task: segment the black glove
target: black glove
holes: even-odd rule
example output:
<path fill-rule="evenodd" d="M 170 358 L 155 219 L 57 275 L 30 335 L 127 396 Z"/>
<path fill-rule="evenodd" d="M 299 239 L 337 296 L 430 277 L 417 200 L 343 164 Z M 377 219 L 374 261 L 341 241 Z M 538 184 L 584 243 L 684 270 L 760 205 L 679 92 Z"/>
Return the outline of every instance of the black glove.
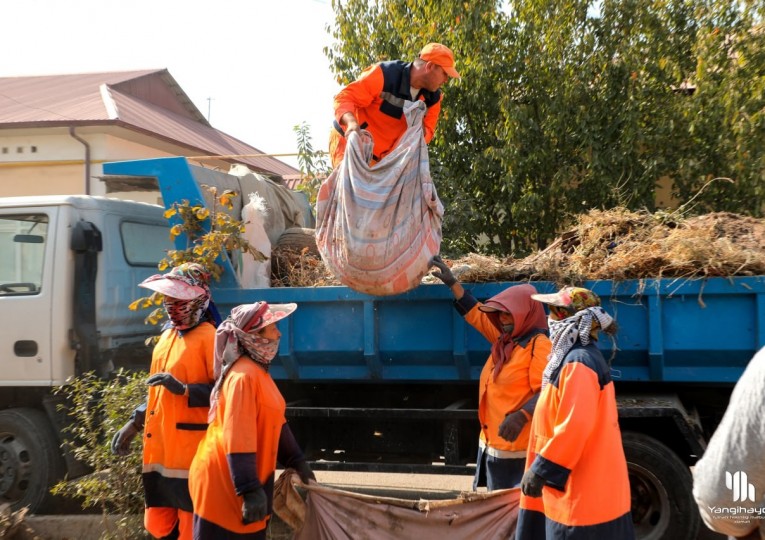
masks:
<path fill-rule="evenodd" d="M 177 395 L 185 395 L 187 387 L 172 375 L 168 373 L 158 373 L 149 377 L 146 381 L 146 385 L 153 386 L 162 385 L 170 392 Z"/>
<path fill-rule="evenodd" d="M 437 278 L 450 288 L 457 282 L 457 280 L 446 263 L 442 259 L 439 255 L 435 255 L 431 261 L 431 265 L 437 267 L 439 271 L 432 272 L 431 275 Z"/>
<path fill-rule="evenodd" d="M 540 497 L 542 494 L 542 490 L 545 484 L 545 480 L 530 469 L 525 472 L 525 473 L 521 481 L 521 489 L 524 495 L 531 497 Z"/>
<path fill-rule="evenodd" d="M 127 456 L 130 452 L 129 448 L 132 441 L 140 431 L 135 425 L 132 420 L 129 420 L 114 436 L 111 443 L 111 450 L 113 454 L 120 456 Z"/>
<path fill-rule="evenodd" d="M 523 411 L 519 410 L 514 412 L 507 414 L 498 429 L 499 436 L 508 441 L 515 441 L 528 421 L 526 414 Z"/>
<path fill-rule="evenodd" d="M 311 469 L 306 461 L 302 460 L 295 465 L 295 469 L 298 473 L 301 480 L 304 484 L 308 484 L 310 479 L 316 482 L 316 478 L 314 473 Z"/>
<path fill-rule="evenodd" d="M 262 487 L 259 487 L 252 491 L 247 492 L 243 494 L 242 513 L 242 523 L 246 525 L 252 523 L 263 520 L 267 514 L 267 497 Z"/>

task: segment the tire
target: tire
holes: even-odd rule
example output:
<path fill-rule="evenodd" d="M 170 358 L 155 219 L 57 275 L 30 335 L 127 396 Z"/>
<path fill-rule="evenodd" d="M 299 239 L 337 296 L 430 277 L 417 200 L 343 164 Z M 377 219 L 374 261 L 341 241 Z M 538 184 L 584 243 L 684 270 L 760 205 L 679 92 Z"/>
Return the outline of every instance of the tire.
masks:
<path fill-rule="evenodd" d="M 14 511 L 28 506 L 30 513 L 44 512 L 52 509 L 54 499 L 50 492 L 50 488 L 65 475 L 65 465 L 59 449 L 59 443 L 50 422 L 44 413 L 34 409 L 18 408 L 0 411 L 0 501 L 10 503 Z"/>
<path fill-rule="evenodd" d="M 652 437 L 637 432 L 625 432 L 621 435 L 628 467 L 632 504 L 632 516 L 635 527 L 636 538 L 642 540 L 696 540 L 701 520 L 692 492 L 692 476 L 690 470 L 671 449 Z"/>
<path fill-rule="evenodd" d="M 315 229 L 294 227 L 285 230 L 278 239 L 276 247 L 282 249 L 289 249 L 298 251 L 302 251 L 304 248 L 308 248 L 308 253 L 319 256 L 319 252 L 317 247 L 315 235 Z"/>

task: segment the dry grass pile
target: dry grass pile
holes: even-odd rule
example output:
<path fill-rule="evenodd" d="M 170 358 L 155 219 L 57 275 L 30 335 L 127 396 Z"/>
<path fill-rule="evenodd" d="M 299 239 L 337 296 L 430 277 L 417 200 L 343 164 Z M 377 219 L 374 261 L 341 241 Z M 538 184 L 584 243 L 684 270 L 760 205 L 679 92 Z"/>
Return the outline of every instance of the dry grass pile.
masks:
<path fill-rule="evenodd" d="M 271 254 L 271 287 L 310 287 L 342 285 L 324 264 L 319 255 L 308 248 L 298 249 L 276 247 Z"/>
<path fill-rule="evenodd" d="M 630 211 L 622 208 L 605 211 L 595 210 L 580 216 L 572 228 L 564 232 L 547 247 L 523 259 L 502 258 L 473 254 L 448 261 L 459 280 L 466 283 L 537 280 L 552 281 L 559 284 L 579 283 L 589 280 L 617 280 L 670 277 L 677 278 L 765 275 L 765 220 L 728 213 L 712 213 L 688 218 L 665 212 Z M 314 286 L 341 285 L 325 266 L 318 255 L 307 251 L 277 250 L 272 254 L 272 286 Z M 432 282 L 436 279 L 427 275 L 424 281 Z"/>
<path fill-rule="evenodd" d="M 765 275 L 765 220 L 725 213 L 714 213 L 688 218 L 666 213 L 634 212 L 620 208 L 607 211 L 593 211 L 579 217 L 574 227 L 561 235 L 546 248 L 523 259 L 490 260 L 487 264 L 476 259 L 473 255 L 453 261 L 454 267 L 482 265 L 483 269 L 470 273 L 465 271 L 466 276 L 481 276 L 474 281 L 519 280 L 547 280 L 562 284 L 604 279 L 617 280 L 668 277 L 694 278 L 724 276 Z"/>

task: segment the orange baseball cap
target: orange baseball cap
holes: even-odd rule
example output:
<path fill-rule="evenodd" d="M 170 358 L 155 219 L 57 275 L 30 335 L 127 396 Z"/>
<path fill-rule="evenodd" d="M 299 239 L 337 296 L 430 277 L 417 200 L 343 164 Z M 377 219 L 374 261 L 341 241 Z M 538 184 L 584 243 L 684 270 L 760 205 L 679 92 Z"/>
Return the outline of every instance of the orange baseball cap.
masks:
<path fill-rule="evenodd" d="M 460 78 L 459 74 L 456 70 L 453 52 L 447 47 L 439 43 L 428 43 L 420 52 L 420 58 L 426 61 L 431 62 L 443 68 L 449 77 L 456 78 Z"/>

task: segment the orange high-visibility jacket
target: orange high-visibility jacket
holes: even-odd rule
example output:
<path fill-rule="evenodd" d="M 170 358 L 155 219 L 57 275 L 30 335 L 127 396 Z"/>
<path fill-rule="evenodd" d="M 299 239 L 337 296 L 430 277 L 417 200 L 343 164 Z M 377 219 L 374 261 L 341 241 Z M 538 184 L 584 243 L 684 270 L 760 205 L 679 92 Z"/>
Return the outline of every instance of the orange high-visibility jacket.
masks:
<path fill-rule="evenodd" d="M 394 148 L 407 128 L 406 118 L 403 113 L 403 101 L 413 101 L 410 91 L 410 72 L 412 64 L 401 61 L 389 61 L 370 66 L 354 81 L 340 91 L 335 97 L 334 104 L 336 129 L 339 128 L 342 116 L 347 112 L 353 112 L 361 126 L 367 124 L 366 129 L 372 134 L 374 141 L 373 155 L 375 161 L 379 161 Z M 423 100 L 428 108 L 423 121 L 424 138 L 427 144 L 432 140 L 436 127 L 441 107 L 441 91 L 432 92 L 422 89 L 416 99 Z"/>
<path fill-rule="evenodd" d="M 151 374 L 164 372 L 169 373 L 183 383 L 189 385 L 189 396 L 175 395 L 161 385 L 149 387 L 143 437 L 143 479 L 147 506 L 175 507 L 188 511 L 192 511 L 187 483 L 188 471 L 198 446 L 206 431 L 210 391 L 214 382 L 213 368 L 215 327 L 210 322 L 203 322 L 193 329 L 182 333 L 171 328 L 164 331 L 153 352 Z M 167 495 L 174 493 L 169 499 Z"/>
<path fill-rule="evenodd" d="M 532 429 L 526 465 L 546 480 L 541 499 L 549 531 L 558 531 L 553 538 L 568 538 L 575 527 L 597 526 L 597 538 L 632 538 L 632 525 L 630 513 L 630 491 L 626 461 L 623 450 L 613 383 L 610 376 L 610 369 L 594 343 L 584 346 L 577 344 L 572 348 L 540 396 L 532 422 Z M 528 510 L 530 500 L 533 509 L 538 510 L 538 500 L 522 496 L 521 515 Z M 517 539 L 528 538 L 522 534 Z"/>
<path fill-rule="evenodd" d="M 261 367 L 244 355 L 231 368 L 221 386 L 215 416 L 192 464 L 189 483 L 196 516 L 237 534 L 252 533 L 264 529 L 270 517 L 270 512 L 280 433 L 285 422 L 286 403 L 270 375 Z M 242 524 L 242 496 L 238 493 L 229 464 L 230 456 L 251 455 L 255 461 L 254 467 L 259 485 L 264 488 L 269 500 L 269 513 L 264 520 L 246 525 Z"/>
<path fill-rule="evenodd" d="M 528 445 L 531 422 L 527 423 L 516 440 L 511 442 L 498 436 L 498 429 L 507 414 L 519 410 L 541 387 L 542 377 L 551 348 L 550 340 L 544 333 L 538 333 L 527 339 L 520 339 L 514 348 L 510 359 L 505 363 L 495 380 L 493 373 L 495 364 L 493 357 L 489 356 L 481 372 L 479 386 L 479 419 L 481 426 L 480 438 L 490 447 L 500 450 L 512 452 L 522 452 L 518 457 L 524 458 Z M 476 304 L 465 316 L 465 320 L 479 331 L 489 342 L 494 343 L 499 337 L 501 333 L 491 321 L 486 313 L 477 308 L 482 304 Z"/>

